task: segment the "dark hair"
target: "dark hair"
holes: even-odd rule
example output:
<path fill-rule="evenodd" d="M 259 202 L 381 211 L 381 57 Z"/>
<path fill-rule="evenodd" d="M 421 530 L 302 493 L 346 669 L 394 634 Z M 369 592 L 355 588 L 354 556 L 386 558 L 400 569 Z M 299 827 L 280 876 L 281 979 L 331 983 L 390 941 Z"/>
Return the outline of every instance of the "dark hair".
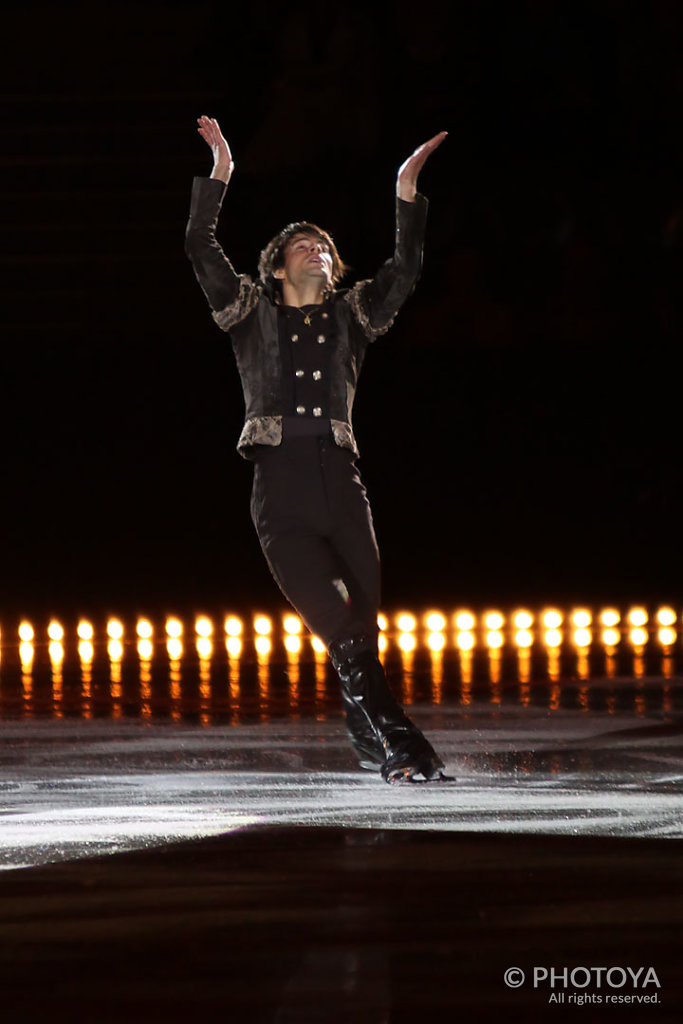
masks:
<path fill-rule="evenodd" d="M 299 234 L 309 235 L 319 238 L 328 246 L 332 259 L 332 285 L 336 285 L 342 278 L 349 268 L 341 260 L 332 237 L 325 231 L 313 223 L 309 222 L 295 222 L 288 225 L 268 243 L 261 253 L 258 268 L 261 281 L 275 291 L 281 287 L 281 282 L 272 275 L 274 271 L 284 266 L 286 248 L 293 237 Z"/>

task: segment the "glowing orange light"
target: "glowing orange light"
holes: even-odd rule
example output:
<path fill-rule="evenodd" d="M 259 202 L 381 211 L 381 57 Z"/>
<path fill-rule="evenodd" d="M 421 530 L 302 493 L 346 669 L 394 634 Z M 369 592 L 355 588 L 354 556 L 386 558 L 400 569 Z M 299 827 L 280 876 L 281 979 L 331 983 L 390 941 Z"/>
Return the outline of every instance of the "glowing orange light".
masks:
<path fill-rule="evenodd" d="M 621 637 L 620 631 L 614 628 L 605 628 L 602 633 L 602 641 L 605 646 L 610 647 L 615 647 L 620 643 Z"/>
<path fill-rule="evenodd" d="M 78 645 L 78 652 L 80 660 L 85 664 L 89 664 L 93 661 L 94 653 L 94 648 L 92 642 L 88 639 L 81 639 Z"/>
<path fill-rule="evenodd" d="M 517 629 L 523 631 L 528 631 L 531 627 L 533 625 L 534 617 L 531 613 L 525 610 L 518 610 L 514 616 L 514 624 Z M 529 645 L 521 645 L 525 647 Z"/>
<path fill-rule="evenodd" d="M 648 621 L 648 614 L 644 607 L 633 607 L 628 614 L 628 620 L 631 626 L 636 627 L 642 627 L 646 625 Z"/>
<path fill-rule="evenodd" d="M 468 631 L 460 631 L 456 637 L 456 644 L 459 650 L 464 651 L 469 651 L 473 649 L 475 645 L 475 638 L 473 633 Z"/>
<path fill-rule="evenodd" d="M 600 617 L 600 621 L 602 625 L 608 628 L 614 628 L 620 623 L 621 617 L 619 611 L 613 608 L 607 608 L 602 610 Z"/>
<path fill-rule="evenodd" d="M 153 637 L 153 628 L 151 623 L 149 620 L 140 618 L 137 623 L 136 628 L 137 635 L 140 639 L 149 640 Z"/>
<path fill-rule="evenodd" d="M 206 660 L 212 658 L 213 648 L 213 644 L 210 637 L 199 635 L 196 640 L 196 648 L 200 659 Z"/>
<path fill-rule="evenodd" d="M 205 638 L 211 637 L 213 633 L 213 624 L 209 618 L 205 616 L 201 616 L 196 619 L 195 626 L 195 632 L 198 637 Z"/>
<path fill-rule="evenodd" d="M 658 610 L 656 618 L 659 625 L 663 627 L 670 627 L 674 625 L 676 621 L 676 614 L 673 608 L 666 606 Z"/>
<path fill-rule="evenodd" d="M 576 647 L 581 649 L 588 648 L 592 642 L 592 635 L 591 630 L 583 627 L 581 627 L 574 630 L 573 637 L 573 642 Z"/>
<path fill-rule="evenodd" d="M 658 632 L 658 637 L 660 644 L 664 647 L 669 647 L 675 645 L 677 638 L 677 633 L 675 629 L 666 626 L 660 628 Z"/>
<path fill-rule="evenodd" d="M 181 637 L 183 633 L 183 626 L 180 620 L 174 617 L 170 617 L 166 620 L 165 629 L 167 636 L 172 639 L 177 639 Z"/>
<path fill-rule="evenodd" d="M 94 631 L 92 624 L 88 621 L 84 620 L 80 620 L 77 627 L 77 634 L 80 640 L 89 641 L 93 639 Z"/>
<path fill-rule="evenodd" d="M 34 648 L 32 643 L 28 641 L 22 641 L 19 646 L 19 653 L 22 666 L 25 669 L 30 667 L 33 661 L 34 653 Z"/>
<path fill-rule="evenodd" d="M 169 636 L 166 646 L 169 658 L 173 661 L 177 661 L 181 659 L 183 654 L 183 644 L 178 636 Z"/>
<path fill-rule="evenodd" d="M 378 626 L 381 631 L 386 631 L 388 627 L 388 621 L 387 617 L 382 613 L 378 613 L 377 620 Z"/>
<path fill-rule="evenodd" d="M 397 616 L 396 623 L 398 628 L 401 633 L 411 633 L 416 629 L 417 623 L 415 616 L 410 613 L 402 613 Z"/>
<path fill-rule="evenodd" d="M 401 650 L 405 652 L 409 652 L 415 650 L 416 642 L 414 634 L 409 632 L 405 632 L 400 634 L 398 638 L 398 645 Z"/>
<path fill-rule="evenodd" d="M 242 643 L 239 637 L 231 635 L 226 638 L 226 648 L 228 653 L 231 658 L 236 658 L 240 656 L 242 648 Z"/>
<path fill-rule="evenodd" d="M 55 664 L 61 664 L 64 658 L 64 649 L 62 643 L 57 640 L 52 640 L 49 645 L 48 651 L 51 662 Z"/>
<path fill-rule="evenodd" d="M 456 613 L 454 620 L 456 628 L 463 632 L 469 632 L 475 628 L 476 621 L 474 615 L 468 611 L 464 610 Z"/>
<path fill-rule="evenodd" d="M 120 640 L 123 636 L 123 624 L 117 619 L 110 619 L 107 623 L 107 629 L 106 627 L 107 634 L 111 640 Z"/>
<path fill-rule="evenodd" d="M 491 649 L 500 649 L 503 645 L 503 638 L 502 633 L 498 630 L 491 630 L 487 634 L 486 641 L 487 646 Z"/>
<path fill-rule="evenodd" d="M 258 654 L 264 656 L 269 654 L 271 650 L 271 643 L 269 638 L 263 634 L 256 637 L 255 644 L 255 648 Z"/>
<path fill-rule="evenodd" d="M 116 638 L 111 638 L 107 648 L 110 659 L 115 662 L 121 661 L 123 656 L 123 646 L 120 640 Z"/>
<path fill-rule="evenodd" d="M 495 611 L 487 612 L 484 618 L 485 625 L 488 630 L 492 632 L 497 632 L 501 630 L 504 624 L 504 616 L 499 612 Z"/>
<path fill-rule="evenodd" d="M 326 653 L 326 648 L 324 642 L 320 638 L 316 636 L 311 636 L 311 644 L 314 650 L 318 653 Z"/>
<path fill-rule="evenodd" d="M 432 633 L 440 633 L 446 628 L 446 619 L 440 612 L 434 611 L 427 614 L 425 618 L 425 623 L 428 630 Z"/>
<path fill-rule="evenodd" d="M 230 616 L 225 619 L 224 627 L 226 635 L 233 637 L 237 637 L 241 635 L 243 627 L 241 620 L 234 616 Z"/>
<path fill-rule="evenodd" d="M 571 619 L 572 623 L 578 629 L 586 629 L 592 624 L 592 615 L 590 611 L 584 608 L 585 609 L 576 609 L 572 612 Z"/>
<path fill-rule="evenodd" d="M 266 636 L 270 634 L 272 629 L 272 624 L 269 617 L 261 615 L 254 618 L 253 626 L 255 633 L 260 636 Z"/>
<path fill-rule="evenodd" d="M 284 645 L 287 651 L 292 654 L 299 654 L 301 650 L 301 639 L 298 635 L 292 634 L 286 634 L 284 641 Z"/>
<path fill-rule="evenodd" d="M 48 626 L 47 633 L 50 640 L 57 642 L 62 641 L 64 636 L 64 630 L 60 623 L 55 620 L 51 620 Z"/>
<path fill-rule="evenodd" d="M 629 636 L 631 644 L 635 647 L 641 647 L 646 645 L 648 641 L 648 631 L 641 627 L 636 627 L 630 630 Z"/>
<path fill-rule="evenodd" d="M 146 637 L 142 637 L 138 640 L 137 651 L 140 659 L 144 661 L 150 661 L 153 655 L 153 645 L 150 639 Z"/>
<path fill-rule="evenodd" d="M 443 633 L 436 631 L 429 633 L 427 639 L 427 644 L 430 650 L 437 652 L 443 650 L 445 643 L 445 637 Z"/>
<path fill-rule="evenodd" d="M 546 631 L 544 635 L 544 643 L 547 647 L 552 649 L 559 648 L 562 644 L 563 638 L 562 633 L 559 629 L 551 628 Z"/>
<path fill-rule="evenodd" d="M 378 651 L 382 652 L 386 651 L 388 645 L 388 641 L 386 635 L 382 633 L 378 637 Z"/>
<path fill-rule="evenodd" d="M 19 637 L 22 642 L 31 643 L 34 638 L 34 630 L 32 625 L 25 621 L 20 624 L 18 632 Z"/>
<path fill-rule="evenodd" d="M 528 629 L 519 629 L 515 636 L 516 645 L 521 648 L 530 648 L 533 644 L 533 637 L 531 633 Z"/>
<path fill-rule="evenodd" d="M 303 625 L 299 616 L 289 615 L 284 618 L 283 627 L 286 634 L 291 635 L 299 635 L 302 631 Z"/>
<path fill-rule="evenodd" d="M 563 624 L 563 615 L 558 609 L 545 609 L 542 616 L 543 625 L 549 630 L 557 630 Z"/>

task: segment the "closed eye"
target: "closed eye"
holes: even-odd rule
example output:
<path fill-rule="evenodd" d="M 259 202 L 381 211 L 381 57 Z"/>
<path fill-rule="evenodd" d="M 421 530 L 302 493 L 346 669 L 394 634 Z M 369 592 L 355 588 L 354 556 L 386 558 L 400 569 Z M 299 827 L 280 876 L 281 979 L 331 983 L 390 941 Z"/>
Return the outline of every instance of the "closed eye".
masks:
<path fill-rule="evenodd" d="M 297 250 L 305 250 L 309 248 L 311 244 L 310 240 L 302 239 L 293 243 L 293 248 Z M 321 241 L 315 244 L 324 252 L 329 253 L 330 250 L 328 245 Z"/>

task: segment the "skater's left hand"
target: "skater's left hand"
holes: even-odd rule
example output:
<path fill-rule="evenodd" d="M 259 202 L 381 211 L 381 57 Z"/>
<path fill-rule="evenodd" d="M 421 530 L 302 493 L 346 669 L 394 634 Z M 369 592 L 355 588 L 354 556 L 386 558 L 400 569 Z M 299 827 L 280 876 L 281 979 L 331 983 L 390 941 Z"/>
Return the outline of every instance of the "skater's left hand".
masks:
<path fill-rule="evenodd" d="M 415 150 L 413 154 L 401 165 L 398 172 L 396 188 L 397 197 L 413 203 L 416 194 L 417 178 L 428 157 L 443 141 L 448 133 L 444 131 L 439 133 Z"/>

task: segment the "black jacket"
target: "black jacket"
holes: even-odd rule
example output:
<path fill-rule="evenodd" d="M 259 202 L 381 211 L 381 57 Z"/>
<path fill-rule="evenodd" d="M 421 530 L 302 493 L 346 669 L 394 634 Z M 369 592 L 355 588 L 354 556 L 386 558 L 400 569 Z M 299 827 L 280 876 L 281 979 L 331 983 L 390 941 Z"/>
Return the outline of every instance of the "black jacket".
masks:
<path fill-rule="evenodd" d="M 253 445 L 279 445 L 282 438 L 282 415 L 287 413 L 284 402 L 283 369 L 278 334 L 276 297 L 262 281 L 254 281 L 247 275 L 237 275 L 215 238 L 215 231 L 226 186 L 218 180 L 199 177 L 194 179 L 185 248 L 218 325 L 230 334 L 243 388 L 246 410 L 245 423 L 238 442 L 238 451 L 246 458 L 253 457 Z M 421 270 L 427 200 L 418 194 L 414 203 L 396 200 L 396 227 L 394 256 L 382 266 L 374 278 L 358 282 L 353 288 L 333 291 L 329 301 L 331 350 L 330 354 L 329 409 L 333 435 L 337 444 L 358 453 L 351 423 L 352 408 L 358 379 L 368 343 L 389 329 L 400 307 L 413 290 Z"/>

